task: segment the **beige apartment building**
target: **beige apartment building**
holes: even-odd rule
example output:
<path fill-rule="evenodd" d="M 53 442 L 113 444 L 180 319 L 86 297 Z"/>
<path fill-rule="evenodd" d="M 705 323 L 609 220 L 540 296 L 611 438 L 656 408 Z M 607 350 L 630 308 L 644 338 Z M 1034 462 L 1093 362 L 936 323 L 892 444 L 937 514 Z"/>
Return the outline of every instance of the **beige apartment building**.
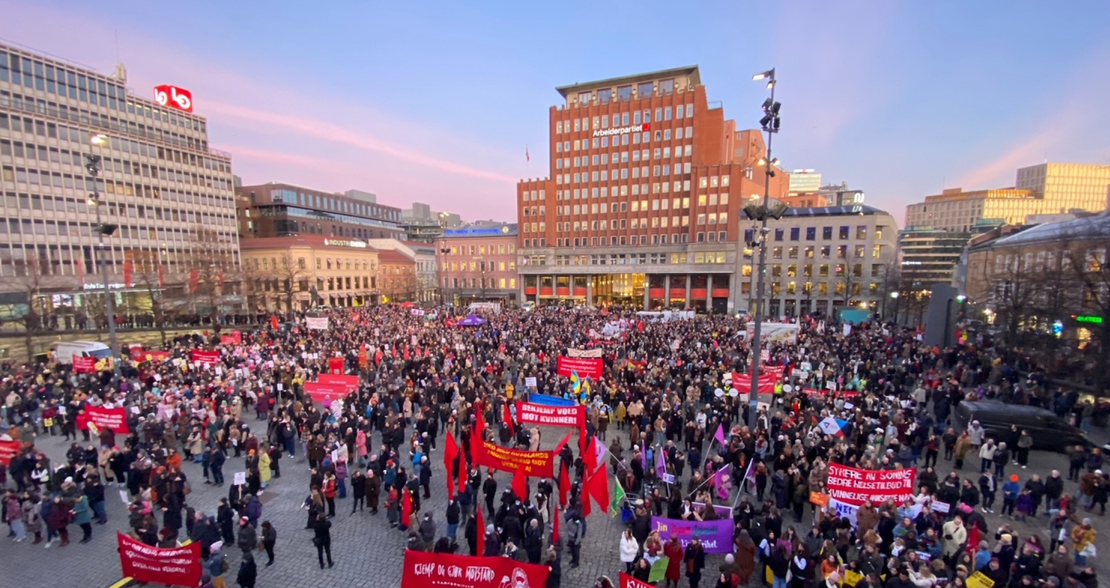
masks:
<path fill-rule="evenodd" d="M 379 295 L 379 252 L 364 241 L 345 238 L 331 238 L 320 235 L 298 235 L 300 236 L 245 239 L 240 242 L 244 279 L 249 290 L 248 299 L 252 309 L 278 312 L 301 311 L 320 305 L 351 307 L 377 303 Z"/>
<path fill-rule="evenodd" d="M 1106 208 L 1110 186 L 1110 166 L 1104 165 L 1061 163 L 1046 163 L 1017 169 L 1015 187 L 964 192 L 961 188 L 946 189 L 939 195 L 927 196 L 924 202 L 907 206 L 906 227 L 927 227 L 962 232 L 974 231 L 978 228 L 1011 224 L 1016 225 L 1025 224 L 1027 216 L 1039 214 L 1058 214 L 1077 209 L 1095 213 Z"/>
<path fill-rule="evenodd" d="M 767 240 L 766 308 L 769 316 L 797 316 L 817 311 L 829 314 L 842 307 L 875 307 L 882 301 L 884 279 L 889 268 L 896 263 L 898 227 L 893 216 L 886 212 L 866 205 L 853 205 L 811 208 L 790 208 L 781 219 L 769 221 Z M 751 298 L 756 289 L 754 268 L 758 261 L 758 252 L 745 248 L 741 257 L 738 280 L 743 298 Z M 745 243 L 753 242 L 757 233 L 755 223 L 744 222 Z"/>

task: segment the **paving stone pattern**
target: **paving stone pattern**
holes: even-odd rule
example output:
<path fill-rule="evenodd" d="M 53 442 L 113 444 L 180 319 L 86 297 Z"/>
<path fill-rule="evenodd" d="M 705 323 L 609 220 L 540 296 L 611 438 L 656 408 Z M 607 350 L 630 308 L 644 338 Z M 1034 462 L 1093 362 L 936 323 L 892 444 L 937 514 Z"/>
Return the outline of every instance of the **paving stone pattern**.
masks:
<path fill-rule="evenodd" d="M 305 529 L 307 514 L 301 507 L 308 489 L 308 468 L 302 454 L 292 460 L 282 457 L 282 477 L 271 481 L 263 497 L 264 507 L 262 520 L 269 520 L 277 529 L 276 563 L 265 568 L 265 553 L 254 554 L 259 566 L 257 588 L 306 587 L 326 582 L 328 586 L 399 588 L 405 534 L 389 527 L 383 507 L 376 517 L 367 512 L 350 515 L 351 499 L 337 500 L 337 513 L 332 526 L 334 568 L 320 570 L 311 531 Z M 32 546 L 29 541 L 16 544 L 7 539 L 0 549 L 0 588 L 60 586 L 106 587 L 121 578 L 115 531 L 127 529 L 126 508 L 119 496 L 119 486 L 107 488 L 108 524 L 94 526 L 92 542 L 79 545 L 80 528 L 70 525 L 71 544 L 65 547 Z M 622 567 L 617 553 L 622 522 L 596 511 L 588 520 L 588 532 L 583 545 L 581 567 L 569 569 L 569 552 L 563 555 L 563 587 L 588 587 L 603 573 L 615 580 Z M 186 463 L 183 468 L 193 487 L 188 504 L 214 516 L 219 497 L 227 495 L 227 488 L 204 485 L 200 464 Z M 441 453 L 434 452 L 429 460 L 433 466 L 432 498 L 422 502 L 422 512 L 433 512 L 442 534 L 445 530 L 446 493 Z M 1007 474 L 1018 473 L 1024 482 L 1034 471 L 1044 476 L 1054 468 L 1067 472 L 1066 460 L 1061 454 L 1033 452 L 1029 469 L 1009 468 Z M 1047 539 L 1047 517 L 1019 523 L 996 515 L 986 516 L 993 532 L 1003 521 L 1011 523 L 1022 537 L 1036 531 Z M 37 448 L 56 461 L 63 461 L 67 444 L 58 436 L 37 439 Z M 1110 553 L 1109 528 L 1104 517 L 1092 516 L 1099 532 L 1098 547 L 1100 553 Z M 228 585 L 234 587 L 241 551 L 235 546 L 225 548 L 229 556 Z M 723 556 L 709 556 L 702 586 L 712 586 L 713 572 Z M 242 471 L 244 460 L 230 457 L 223 470 L 229 483 L 235 471 Z M 1095 562 L 1101 579 L 1110 580 L 1110 568 L 1105 557 Z M 978 476 L 978 459 L 969 459 L 962 474 Z M 795 523 L 788 513 L 786 523 L 796 525 L 801 535 L 807 532 L 809 517 L 808 509 L 803 523 Z M 497 473 L 499 492 L 511 483 L 510 473 Z M 937 469 L 942 478 L 951 469 L 952 463 L 941 460 Z M 1078 486 L 1068 481 L 1064 491 L 1074 494 Z M 458 535 L 462 551 L 467 548 L 461 526 Z M 375 434 L 368 447 L 380 447 L 380 436 Z M 545 433 L 544 441 L 561 437 Z M 614 428 L 608 434 L 628 435 Z M 442 451 L 442 432 L 437 446 Z M 259 423 L 253 428 L 262 429 L 265 424 Z"/>

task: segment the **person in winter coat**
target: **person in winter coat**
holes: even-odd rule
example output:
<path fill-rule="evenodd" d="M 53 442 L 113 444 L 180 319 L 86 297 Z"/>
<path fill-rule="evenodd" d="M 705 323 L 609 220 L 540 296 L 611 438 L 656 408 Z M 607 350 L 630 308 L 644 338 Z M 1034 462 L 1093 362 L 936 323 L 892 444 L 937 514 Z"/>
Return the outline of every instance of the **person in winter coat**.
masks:
<path fill-rule="evenodd" d="M 663 551 L 663 555 L 669 558 L 668 564 L 665 573 L 666 584 L 668 588 L 677 588 L 679 582 L 681 578 L 681 571 L 685 553 L 677 536 L 673 536 L 664 544 Z"/>
<path fill-rule="evenodd" d="M 239 571 L 237 575 L 237 582 L 241 588 L 254 588 L 257 575 L 257 567 L 252 554 L 246 552 L 240 565 Z"/>
<path fill-rule="evenodd" d="M 209 556 L 203 564 L 205 570 L 211 578 L 211 582 L 214 588 L 226 588 L 225 571 L 226 573 L 226 556 L 222 550 L 223 542 L 218 541 L 211 545 Z"/>
<path fill-rule="evenodd" d="M 55 496 L 50 505 L 50 512 L 46 519 L 47 526 L 52 532 L 60 537 L 60 546 L 65 546 L 69 544 L 68 525 L 71 521 L 71 511 L 61 499 L 60 496 Z M 50 545 L 49 538 L 46 546 Z"/>
<path fill-rule="evenodd" d="M 978 449 L 978 455 L 981 460 L 981 468 L 980 473 L 989 472 L 994 462 L 994 458 L 998 448 L 995 444 L 993 439 L 989 439 Z"/>
<path fill-rule="evenodd" d="M 1059 470 L 1052 470 L 1049 476 L 1044 482 L 1045 510 L 1051 511 L 1059 508 L 1061 498 L 1063 494 L 1064 482 Z"/>
<path fill-rule="evenodd" d="M 322 512 L 314 522 L 313 527 L 314 532 L 313 543 L 317 548 L 320 568 L 324 569 L 324 557 L 326 552 L 329 569 L 334 566 L 331 553 L 331 536 L 330 532 L 331 526 L 331 522 Z"/>
<path fill-rule="evenodd" d="M 276 540 L 277 536 L 276 531 L 273 526 L 269 521 L 264 521 L 261 526 L 262 534 L 261 532 L 262 545 L 268 557 L 267 567 L 274 564 L 274 548 L 276 544 Z"/>
<path fill-rule="evenodd" d="M 257 532 L 254 526 L 252 525 L 247 517 L 240 517 L 239 526 L 236 545 L 242 550 L 245 555 L 257 548 Z"/>
<path fill-rule="evenodd" d="M 857 515 L 858 529 L 861 534 L 867 530 L 875 529 L 879 522 L 880 516 L 869 499 L 859 508 Z"/>
<path fill-rule="evenodd" d="M 630 528 L 626 528 L 622 534 L 620 540 L 619 555 L 620 553 L 620 561 L 625 564 L 625 572 L 631 575 L 639 551 L 640 545 L 633 536 Z"/>
<path fill-rule="evenodd" d="M 561 559 L 558 550 L 552 545 L 544 554 L 542 563 L 548 567 L 549 572 L 547 580 L 544 588 L 561 588 Z"/>
<path fill-rule="evenodd" d="M 366 471 L 366 481 L 365 479 L 367 505 L 370 509 L 372 515 L 376 515 L 378 512 L 379 499 L 382 491 L 382 479 L 375 470 L 371 468 Z"/>
<path fill-rule="evenodd" d="M 540 563 L 542 555 L 544 530 L 540 525 L 540 518 L 530 518 L 524 531 L 523 548 L 527 555 L 529 563 L 536 564 Z"/>
<path fill-rule="evenodd" d="M 690 588 L 697 588 L 701 578 L 702 572 L 705 566 L 705 552 L 700 539 L 695 538 L 686 548 L 683 560 L 684 561 L 686 574 L 690 584 Z"/>
<path fill-rule="evenodd" d="M 942 532 L 943 552 L 946 559 L 953 561 L 960 551 L 967 539 L 967 530 L 964 525 L 962 516 L 957 515 L 954 519 L 944 524 L 942 528 Z"/>
<path fill-rule="evenodd" d="M 220 536 L 225 545 L 229 545 L 235 542 L 234 531 L 235 514 L 226 498 L 220 498 L 216 519 L 220 532 Z"/>
<path fill-rule="evenodd" d="M 26 533 L 33 534 L 35 538 L 32 544 L 37 544 L 42 542 L 43 521 L 40 508 L 40 500 L 37 495 L 31 494 L 25 494 L 25 498 L 22 504 L 22 517 Z"/>
<path fill-rule="evenodd" d="M 566 540 L 571 552 L 571 568 L 577 568 L 579 564 L 581 547 L 584 536 L 584 531 L 582 519 L 577 513 L 572 514 L 567 522 L 566 536 Z"/>
<path fill-rule="evenodd" d="M 1018 483 L 1018 477 L 1016 474 L 1011 476 L 1010 480 L 1002 486 L 1003 498 L 1003 504 L 1002 515 L 1006 515 L 1013 516 L 1018 495 L 1021 491 L 1021 487 Z"/>
<path fill-rule="evenodd" d="M 431 551 L 436 537 L 436 525 L 430 512 L 425 514 L 423 520 L 419 525 L 418 530 L 419 536 L 423 544 L 424 551 Z"/>
<path fill-rule="evenodd" d="M 81 528 L 83 534 L 80 543 L 86 543 L 90 541 L 92 537 L 92 512 L 86 496 L 80 495 L 72 506 L 73 522 Z"/>
<path fill-rule="evenodd" d="M 352 515 L 361 508 L 365 511 L 366 487 L 366 483 L 367 479 L 361 470 L 356 470 L 349 480 L 350 481 L 352 496 Z"/>
<path fill-rule="evenodd" d="M 734 570 L 737 575 L 739 586 L 747 586 L 755 569 L 757 551 L 757 547 L 746 529 L 741 529 L 738 534 L 734 542 L 735 548 L 735 555 L 733 560 Z"/>

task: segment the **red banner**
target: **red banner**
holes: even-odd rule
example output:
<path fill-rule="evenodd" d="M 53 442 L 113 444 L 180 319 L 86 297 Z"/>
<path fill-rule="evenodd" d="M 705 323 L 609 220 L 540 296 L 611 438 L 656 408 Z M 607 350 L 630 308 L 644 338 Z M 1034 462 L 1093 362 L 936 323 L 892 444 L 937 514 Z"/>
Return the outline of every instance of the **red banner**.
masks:
<path fill-rule="evenodd" d="M 144 355 L 142 347 L 138 345 L 134 345 L 129 348 L 129 353 L 132 360 L 137 362 L 143 360 Z"/>
<path fill-rule="evenodd" d="M 18 454 L 21 448 L 21 442 L 17 440 L 10 441 L 0 441 L 0 461 L 4 466 L 8 466 L 13 458 Z"/>
<path fill-rule="evenodd" d="M 548 566 L 520 562 L 504 557 L 474 557 L 462 555 L 405 550 L 401 588 L 544 588 L 549 574 Z"/>
<path fill-rule="evenodd" d="M 169 359 L 170 353 L 167 351 L 144 350 L 141 360 L 144 361 L 159 362 L 163 362 Z"/>
<path fill-rule="evenodd" d="M 220 338 L 220 345 L 235 345 L 236 343 L 235 338 L 229 335 L 222 335 Z"/>
<path fill-rule="evenodd" d="M 655 588 L 654 584 L 649 584 L 636 579 L 633 577 L 623 572 L 620 572 L 619 580 L 620 584 L 619 588 Z"/>
<path fill-rule="evenodd" d="M 553 451 L 529 451 L 503 447 L 487 441 L 472 446 L 472 457 L 475 465 L 490 467 L 501 471 L 512 472 L 522 471 L 528 476 L 550 478 L 554 477 L 554 464 L 555 458 L 564 444 L 569 440 L 570 432 Z"/>
<path fill-rule="evenodd" d="M 534 424 L 560 426 L 569 426 L 581 429 L 585 426 L 586 410 L 584 406 L 569 406 L 565 407 L 544 405 L 525 402 L 517 402 L 517 420 L 522 424 Z"/>
<path fill-rule="evenodd" d="M 201 546 L 199 542 L 193 542 L 186 546 L 173 548 L 160 548 L 149 546 L 122 533 L 117 531 L 119 553 L 123 575 L 131 578 L 140 583 L 154 583 L 170 585 L 194 587 L 199 585 L 202 573 L 201 558 Z"/>
<path fill-rule="evenodd" d="M 346 389 L 347 393 L 356 392 L 359 382 L 359 377 L 354 375 L 344 375 L 320 374 L 317 379 L 317 382 L 334 388 L 339 387 Z"/>
<path fill-rule="evenodd" d="M 328 370 L 331 375 L 343 375 L 345 370 L 344 369 L 345 359 L 340 357 L 332 357 L 328 359 Z"/>
<path fill-rule="evenodd" d="M 737 390 L 739 394 L 750 394 L 751 390 L 751 374 L 747 374 L 734 372 L 732 378 L 732 387 Z M 766 377 L 762 374 L 758 381 L 758 394 L 773 394 L 775 387 L 775 380 L 774 376 Z"/>
<path fill-rule="evenodd" d="M 94 373 L 96 370 L 96 357 L 82 357 L 74 354 L 73 359 L 73 369 L 74 373 Z"/>
<path fill-rule="evenodd" d="M 211 364 L 219 362 L 220 358 L 220 351 L 206 351 L 194 350 L 192 353 L 192 361 L 196 363 L 207 364 Z"/>
<path fill-rule="evenodd" d="M 603 373 L 604 360 L 601 358 L 576 358 L 561 356 L 557 360 L 557 373 L 561 376 L 570 377 L 574 371 L 582 378 L 590 377 L 596 380 L 602 377 Z"/>
<path fill-rule="evenodd" d="M 831 498 L 840 502 L 854 506 L 861 506 L 867 499 L 876 505 L 892 497 L 898 504 L 913 496 L 916 470 L 912 468 L 893 470 L 864 470 L 836 464 L 829 464 L 827 487 Z"/>
<path fill-rule="evenodd" d="M 76 418 L 76 423 L 79 429 L 84 430 L 88 430 L 90 422 L 100 428 L 109 428 L 117 434 L 128 434 L 130 433 L 127 421 L 126 409 L 122 407 L 110 408 L 86 406 L 83 412 L 78 414 Z"/>
<path fill-rule="evenodd" d="M 130 288 L 132 285 L 133 267 L 133 263 L 129 261 L 125 261 L 123 265 L 123 274 L 124 284 L 126 288 Z"/>
<path fill-rule="evenodd" d="M 349 393 L 345 386 L 341 385 L 327 384 L 316 382 L 305 382 L 304 385 L 305 390 L 315 402 L 331 402 L 336 400 L 345 398 Z"/>

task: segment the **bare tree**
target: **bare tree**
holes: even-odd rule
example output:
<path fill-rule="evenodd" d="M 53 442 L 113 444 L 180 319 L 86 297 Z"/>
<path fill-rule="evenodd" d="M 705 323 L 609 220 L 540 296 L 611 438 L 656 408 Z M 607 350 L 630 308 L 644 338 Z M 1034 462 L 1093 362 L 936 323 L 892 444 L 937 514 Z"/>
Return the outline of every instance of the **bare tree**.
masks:
<path fill-rule="evenodd" d="M 138 250 L 131 251 L 135 285 L 145 290 L 151 303 L 149 309 L 153 325 L 159 332 L 163 348 L 167 343 L 167 335 L 166 324 L 173 302 L 166 287 L 165 278 L 165 269 L 157 252 Z"/>
<path fill-rule="evenodd" d="M 1107 351 L 1110 346 L 1110 256 L 1110 235 L 1098 232 L 1097 225 L 1070 235 L 1070 245 L 1067 249 L 1067 269 L 1073 274 L 1080 299 L 1077 307 L 1085 314 L 1099 318 L 1099 322 L 1087 323 L 1092 339 L 1092 346 L 1089 350 L 1095 359 L 1095 379 L 1096 395 L 1102 396 L 1110 392 L 1110 355 Z"/>
<path fill-rule="evenodd" d="M 199 225 L 193 229 L 190 241 L 189 259 L 186 265 L 189 283 L 187 290 L 195 311 L 207 317 L 218 335 L 221 326 L 220 315 L 234 291 L 234 284 L 240 284 L 242 278 L 241 271 L 236 261 L 236 254 L 231 240 L 220 236 L 216 231 Z"/>
<path fill-rule="evenodd" d="M 1018 335 L 1019 331 L 1035 313 L 1037 302 L 1041 297 L 1043 286 L 1042 277 L 1036 267 L 1036 248 L 1026 247 L 996 255 L 989 270 L 988 287 L 990 302 L 1002 323 L 1008 337 L 1012 340 Z"/>
<path fill-rule="evenodd" d="M 34 335 L 43 330 L 46 313 L 45 303 L 40 294 L 45 284 L 42 268 L 38 262 L 36 257 L 32 255 L 22 263 L 15 263 L 15 277 L 5 279 L 7 286 L 23 300 L 23 304 L 13 305 L 8 314 L 6 321 L 21 326 L 24 332 L 26 352 L 29 360 L 34 356 Z"/>

